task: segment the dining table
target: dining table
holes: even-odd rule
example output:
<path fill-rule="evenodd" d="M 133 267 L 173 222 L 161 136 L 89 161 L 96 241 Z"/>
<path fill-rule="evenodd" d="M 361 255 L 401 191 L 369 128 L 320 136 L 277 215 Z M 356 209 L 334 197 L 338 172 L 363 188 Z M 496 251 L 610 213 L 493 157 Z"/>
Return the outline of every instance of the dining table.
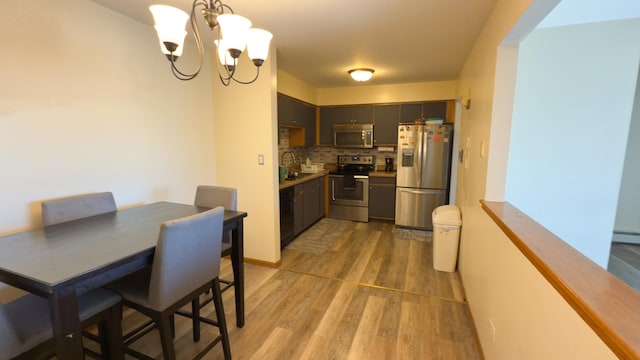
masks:
<path fill-rule="evenodd" d="M 156 202 L 149 204 L 36 229 L 0 236 L 0 281 L 48 299 L 52 329 L 55 340 L 57 359 L 83 359 L 82 332 L 78 311 L 78 296 L 91 290 L 102 286 L 152 264 L 155 247 L 162 222 L 189 216 L 209 209 L 205 207 L 169 202 Z M 243 224 L 246 212 L 225 210 L 223 231 L 232 231 L 232 263 L 234 283 L 237 327 L 244 327 L 244 273 Z"/>

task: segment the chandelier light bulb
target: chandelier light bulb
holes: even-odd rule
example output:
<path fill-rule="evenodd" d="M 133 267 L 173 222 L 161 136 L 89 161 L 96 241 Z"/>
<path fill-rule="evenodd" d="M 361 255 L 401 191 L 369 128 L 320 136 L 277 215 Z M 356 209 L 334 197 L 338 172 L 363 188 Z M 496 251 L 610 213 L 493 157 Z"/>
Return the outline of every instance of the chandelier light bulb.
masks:
<path fill-rule="evenodd" d="M 173 53 L 174 58 L 181 55 L 185 37 L 187 33 L 185 29 L 186 23 L 189 18 L 187 13 L 177 8 L 165 5 L 151 5 L 149 8 L 154 18 L 155 23 L 154 27 L 157 33 L 161 47 L 162 52 L 166 55 Z M 169 44 L 173 44 L 173 49 L 172 46 Z"/>

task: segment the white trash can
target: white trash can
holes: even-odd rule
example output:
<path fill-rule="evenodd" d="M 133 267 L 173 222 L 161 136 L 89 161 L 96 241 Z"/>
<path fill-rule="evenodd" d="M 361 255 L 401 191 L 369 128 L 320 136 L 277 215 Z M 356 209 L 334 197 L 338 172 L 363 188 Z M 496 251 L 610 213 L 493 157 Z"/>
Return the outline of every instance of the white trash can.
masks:
<path fill-rule="evenodd" d="M 459 243 L 460 229 L 462 222 L 459 207 L 452 205 L 445 205 L 436 208 L 432 213 L 433 231 L 433 266 L 435 270 L 447 272 L 454 272 L 456 267 Z"/>

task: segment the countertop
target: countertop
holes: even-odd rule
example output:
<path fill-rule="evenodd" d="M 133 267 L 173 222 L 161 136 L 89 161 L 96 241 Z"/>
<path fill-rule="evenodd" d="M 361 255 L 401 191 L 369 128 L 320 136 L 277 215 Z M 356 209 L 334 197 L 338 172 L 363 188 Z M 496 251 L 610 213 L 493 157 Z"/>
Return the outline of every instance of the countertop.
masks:
<path fill-rule="evenodd" d="M 312 180 L 322 177 L 328 174 L 329 170 L 324 170 L 317 173 L 303 174 L 301 173 L 299 177 L 295 179 L 290 180 L 286 179 L 284 183 L 280 183 L 279 185 L 279 189 L 281 190 Z"/>

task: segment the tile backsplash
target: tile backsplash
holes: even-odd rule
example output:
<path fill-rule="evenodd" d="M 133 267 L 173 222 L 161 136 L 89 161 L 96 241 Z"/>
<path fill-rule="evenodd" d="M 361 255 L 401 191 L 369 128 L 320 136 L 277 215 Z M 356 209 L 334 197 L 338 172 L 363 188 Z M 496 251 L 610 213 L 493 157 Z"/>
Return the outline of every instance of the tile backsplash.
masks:
<path fill-rule="evenodd" d="M 282 158 L 282 154 L 286 151 L 292 151 L 300 162 L 304 162 L 308 158 L 314 163 L 336 164 L 338 155 L 374 155 L 376 158 L 376 167 L 381 170 L 385 167 L 385 158 L 396 158 L 396 147 L 393 152 L 380 151 L 376 148 L 370 149 L 361 149 L 337 148 L 326 146 L 320 146 L 300 147 L 296 146 L 292 147 L 289 146 L 289 130 L 284 127 L 279 127 L 279 144 L 278 159 L 280 165 L 293 166 L 291 157 L 287 156 L 284 160 L 284 164 L 281 164 Z"/>

